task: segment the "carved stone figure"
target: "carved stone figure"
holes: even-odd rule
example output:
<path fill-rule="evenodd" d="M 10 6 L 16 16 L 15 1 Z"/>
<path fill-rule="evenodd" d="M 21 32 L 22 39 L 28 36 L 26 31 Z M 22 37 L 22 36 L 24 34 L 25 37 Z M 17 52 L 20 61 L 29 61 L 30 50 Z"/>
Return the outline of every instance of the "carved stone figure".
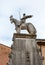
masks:
<path fill-rule="evenodd" d="M 12 17 L 14 16 L 10 16 L 10 20 L 12 24 L 13 22 L 15 24 L 15 28 L 17 32 L 17 34 L 15 32 L 13 35 L 13 40 L 12 38 L 13 44 L 11 46 L 11 53 L 9 55 L 9 61 L 7 65 L 43 65 L 42 62 L 42 57 L 40 52 L 39 51 L 39 50 L 37 46 L 36 36 L 35 33 L 36 35 L 36 30 L 32 23 L 26 23 L 26 19 L 29 18 L 33 17 L 31 15 L 29 16 L 25 16 L 25 14 L 23 14 L 23 18 L 20 19 L 20 21 L 14 18 Z M 19 33 L 21 32 L 19 31 L 23 29 L 25 29 L 30 33 L 28 34 L 18 34 Z"/>
<path fill-rule="evenodd" d="M 29 18 L 33 17 L 31 15 L 27 16 L 26 17 L 24 13 L 23 15 L 23 19 L 22 17 L 20 21 L 14 18 L 12 17 L 14 16 L 10 16 L 10 20 L 12 24 L 13 22 L 15 25 L 15 31 L 16 29 L 17 33 L 20 33 L 20 30 L 22 30 L 26 29 L 29 33 L 30 34 L 36 34 L 36 30 L 32 23 L 26 23 L 26 19 Z"/>

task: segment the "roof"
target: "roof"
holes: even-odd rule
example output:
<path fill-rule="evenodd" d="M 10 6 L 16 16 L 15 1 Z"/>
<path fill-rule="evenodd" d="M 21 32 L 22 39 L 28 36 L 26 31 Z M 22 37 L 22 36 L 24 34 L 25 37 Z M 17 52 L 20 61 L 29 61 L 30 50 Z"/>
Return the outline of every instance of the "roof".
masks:
<path fill-rule="evenodd" d="M 8 56 L 11 51 L 11 48 L 2 44 L 0 44 L 0 65 L 6 65 L 7 64 L 9 60 Z"/>
<path fill-rule="evenodd" d="M 38 45 L 45 45 L 45 39 L 36 39 Z"/>

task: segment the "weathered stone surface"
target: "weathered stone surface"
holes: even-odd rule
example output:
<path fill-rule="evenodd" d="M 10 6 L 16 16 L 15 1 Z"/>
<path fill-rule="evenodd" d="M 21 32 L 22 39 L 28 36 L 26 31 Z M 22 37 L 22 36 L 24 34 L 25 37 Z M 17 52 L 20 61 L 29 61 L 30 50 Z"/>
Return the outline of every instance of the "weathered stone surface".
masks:
<path fill-rule="evenodd" d="M 33 37 L 33 35 L 25 34 L 26 35 L 22 34 L 14 34 L 13 37 L 13 45 L 11 46 L 12 50 L 11 55 L 13 57 L 10 58 L 9 65 L 41 65 L 42 64 L 40 60 L 40 56 L 38 50 L 37 52 L 38 47 L 37 49 L 36 38 L 35 34 Z"/>
<path fill-rule="evenodd" d="M 11 40 L 15 41 L 15 38 L 24 38 L 27 39 L 25 38 L 30 39 L 36 39 L 36 35 L 26 34 L 20 34 L 14 33 L 13 35 L 13 39 Z"/>
<path fill-rule="evenodd" d="M 27 51 L 29 53 L 29 63 L 32 65 L 33 65 L 33 48 L 34 46 L 34 49 L 36 44 L 35 39 L 30 39 L 20 38 L 16 38 L 14 43 L 15 49 L 11 52 L 13 52 L 13 58 L 12 56 L 13 62 L 14 64 L 19 65 L 26 65 L 28 62 L 26 61 L 28 58 L 26 56 Z M 15 61 L 14 62 L 14 60 L 15 60 Z"/>

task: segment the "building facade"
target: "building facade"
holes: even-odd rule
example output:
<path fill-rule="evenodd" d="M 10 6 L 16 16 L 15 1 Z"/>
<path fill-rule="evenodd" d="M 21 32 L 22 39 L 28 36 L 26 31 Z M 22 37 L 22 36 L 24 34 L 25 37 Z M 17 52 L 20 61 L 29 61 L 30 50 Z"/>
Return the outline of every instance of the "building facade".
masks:
<path fill-rule="evenodd" d="M 8 61 L 9 61 L 9 57 L 8 57 L 11 52 L 11 48 L 2 44 L 0 44 L 0 65 L 7 65 Z M 38 48 L 39 47 L 42 57 L 43 65 L 45 65 L 45 39 L 36 39 L 37 43 Z"/>

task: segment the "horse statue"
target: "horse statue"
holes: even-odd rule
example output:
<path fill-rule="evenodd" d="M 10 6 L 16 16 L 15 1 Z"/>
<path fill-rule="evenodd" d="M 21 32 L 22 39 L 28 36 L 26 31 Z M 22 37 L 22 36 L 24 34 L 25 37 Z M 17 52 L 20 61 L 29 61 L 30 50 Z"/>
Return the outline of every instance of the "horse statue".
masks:
<path fill-rule="evenodd" d="M 11 14 L 10 19 L 11 23 L 14 23 L 15 25 L 15 29 L 17 33 L 20 33 L 20 30 L 26 30 L 30 33 L 28 34 L 36 34 L 36 30 L 33 24 L 31 23 L 25 23 L 25 21 L 27 18 L 31 18 L 33 16 L 29 15 L 31 16 L 25 16 L 25 13 L 23 17 L 20 21 L 14 18 L 13 17 Z"/>

